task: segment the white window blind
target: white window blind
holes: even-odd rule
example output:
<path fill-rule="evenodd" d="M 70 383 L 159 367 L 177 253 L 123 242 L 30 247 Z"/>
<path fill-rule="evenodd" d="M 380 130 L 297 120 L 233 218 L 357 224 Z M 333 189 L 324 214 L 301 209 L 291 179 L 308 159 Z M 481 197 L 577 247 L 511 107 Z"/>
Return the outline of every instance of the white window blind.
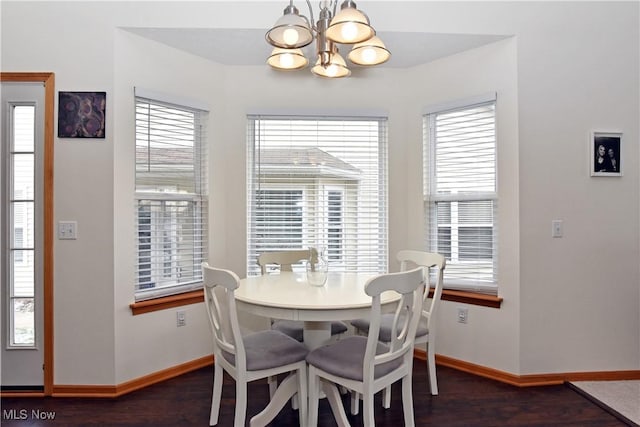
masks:
<path fill-rule="evenodd" d="M 203 122 L 206 112 L 192 108 L 136 96 L 136 247 L 136 272 L 135 297 L 137 301 L 174 294 L 200 288 L 202 284 L 201 263 L 206 259 L 207 212 L 206 165 L 205 138 Z"/>
<path fill-rule="evenodd" d="M 497 248 L 498 223 L 497 218 L 495 100 L 431 113 L 424 116 L 424 194 L 428 250 L 443 254 L 447 260 L 444 276 L 444 288 L 496 294 Z"/>
<path fill-rule="evenodd" d="M 331 271 L 383 272 L 387 270 L 388 248 L 387 159 L 387 139 L 386 118 L 370 117 L 325 117 L 261 116 L 253 115 L 248 117 L 248 226 L 247 274 L 258 274 L 257 257 L 262 252 L 313 247 L 324 248 Z"/>

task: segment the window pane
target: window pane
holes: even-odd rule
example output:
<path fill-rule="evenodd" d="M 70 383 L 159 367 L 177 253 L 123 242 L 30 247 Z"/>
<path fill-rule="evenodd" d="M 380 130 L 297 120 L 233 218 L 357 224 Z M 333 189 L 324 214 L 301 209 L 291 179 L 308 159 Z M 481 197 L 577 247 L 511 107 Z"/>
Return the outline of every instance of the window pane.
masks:
<path fill-rule="evenodd" d="M 33 248 L 34 246 L 35 231 L 34 227 L 35 215 L 35 202 L 12 202 L 11 220 L 13 229 L 13 236 L 14 240 L 12 244 L 14 248 Z M 21 238 L 20 246 L 18 246 L 15 237 L 19 235 Z"/>
<path fill-rule="evenodd" d="M 494 109 L 491 105 L 477 107 L 440 114 L 436 115 L 435 132 L 437 142 L 436 149 L 436 163 L 437 167 L 436 184 L 439 193 L 450 193 L 486 191 L 495 191 L 495 144 Z"/>
<path fill-rule="evenodd" d="M 152 192 L 196 193 L 195 113 L 159 104 L 147 103 L 138 101 L 136 111 L 136 191 Z"/>
<path fill-rule="evenodd" d="M 459 259 L 464 260 L 471 260 L 492 259 L 493 254 L 492 251 L 493 246 L 492 235 L 492 227 L 461 227 L 459 230 Z"/>
<path fill-rule="evenodd" d="M 13 137 L 13 152 L 34 152 L 35 130 L 35 106 L 15 106 L 13 110 L 14 117 L 13 118 Z"/>
<path fill-rule="evenodd" d="M 256 249 L 259 253 L 269 251 L 299 248 L 303 247 L 303 222 L 302 207 L 303 193 L 299 190 L 262 190 L 257 192 L 256 207 Z"/>
<path fill-rule="evenodd" d="M 164 201 L 140 200 L 138 211 L 138 268 L 137 275 L 139 283 L 138 289 L 148 289 L 154 287 L 193 282 L 201 279 L 201 264 L 203 260 L 204 243 L 202 235 L 202 210 L 198 203 L 190 201 Z"/>
<path fill-rule="evenodd" d="M 12 259 L 13 295 L 21 297 L 25 296 L 30 297 L 34 296 L 35 279 L 34 274 L 34 250 L 29 250 L 23 251 L 15 250 L 11 252 L 13 256 Z"/>
<path fill-rule="evenodd" d="M 484 223 L 490 226 L 493 222 L 493 201 L 489 200 L 484 201 L 461 201 L 457 203 L 458 209 L 458 219 L 461 224 L 471 224 Z"/>
<path fill-rule="evenodd" d="M 437 252 L 444 256 L 448 259 L 451 259 L 451 252 L 452 254 L 451 245 L 451 226 L 438 226 L 437 233 L 437 239 L 438 237 L 437 246 Z"/>
<path fill-rule="evenodd" d="M 343 245 L 343 193 L 339 191 L 329 191 L 328 200 L 328 249 L 327 254 L 329 261 L 336 261 L 342 259 Z"/>
<path fill-rule="evenodd" d="M 16 346 L 31 346 L 35 345 L 34 298 L 20 298 L 18 299 L 13 299 L 12 309 L 13 319 L 11 345 Z"/>
<path fill-rule="evenodd" d="M 35 157 L 33 153 L 27 154 L 12 154 L 13 162 L 13 200 L 32 200 L 34 197 L 34 161 Z"/>

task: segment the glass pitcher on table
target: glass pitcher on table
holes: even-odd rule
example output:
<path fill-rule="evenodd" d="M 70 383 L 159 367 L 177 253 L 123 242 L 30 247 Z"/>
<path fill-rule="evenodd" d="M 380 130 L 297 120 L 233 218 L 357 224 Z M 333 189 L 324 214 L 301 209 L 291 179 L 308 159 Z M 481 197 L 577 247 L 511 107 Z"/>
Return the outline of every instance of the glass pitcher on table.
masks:
<path fill-rule="evenodd" d="M 328 263 L 326 257 L 324 248 L 317 248 L 319 249 L 309 248 L 310 253 L 309 260 L 306 264 L 306 274 L 308 283 L 313 286 L 322 286 L 326 283 L 328 271 Z"/>

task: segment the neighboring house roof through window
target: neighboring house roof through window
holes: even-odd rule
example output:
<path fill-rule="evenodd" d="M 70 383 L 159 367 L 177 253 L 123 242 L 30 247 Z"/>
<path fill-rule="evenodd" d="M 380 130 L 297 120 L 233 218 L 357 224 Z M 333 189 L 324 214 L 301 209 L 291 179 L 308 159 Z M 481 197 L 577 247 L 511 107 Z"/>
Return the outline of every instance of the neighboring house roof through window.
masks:
<path fill-rule="evenodd" d="M 261 174 L 269 175 L 273 174 L 302 175 L 308 176 L 338 178 L 344 179 L 359 180 L 362 173 L 361 170 L 322 150 L 314 147 L 309 148 L 268 148 L 260 150 L 260 162 Z"/>

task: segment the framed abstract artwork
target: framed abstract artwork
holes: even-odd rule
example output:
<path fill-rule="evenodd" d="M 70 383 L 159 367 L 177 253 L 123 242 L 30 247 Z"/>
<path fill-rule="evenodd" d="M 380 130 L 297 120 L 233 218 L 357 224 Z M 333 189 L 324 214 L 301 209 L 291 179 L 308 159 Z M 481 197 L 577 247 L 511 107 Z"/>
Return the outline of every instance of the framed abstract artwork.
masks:
<path fill-rule="evenodd" d="M 622 133 L 618 132 L 601 132 L 595 131 L 591 133 L 590 144 L 591 176 L 622 176 Z"/>
<path fill-rule="evenodd" d="M 106 112 L 106 92 L 63 92 L 59 92 L 58 107 L 58 138 L 105 138 Z"/>

